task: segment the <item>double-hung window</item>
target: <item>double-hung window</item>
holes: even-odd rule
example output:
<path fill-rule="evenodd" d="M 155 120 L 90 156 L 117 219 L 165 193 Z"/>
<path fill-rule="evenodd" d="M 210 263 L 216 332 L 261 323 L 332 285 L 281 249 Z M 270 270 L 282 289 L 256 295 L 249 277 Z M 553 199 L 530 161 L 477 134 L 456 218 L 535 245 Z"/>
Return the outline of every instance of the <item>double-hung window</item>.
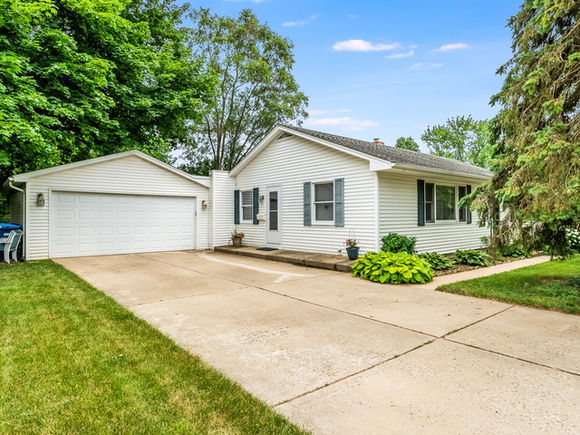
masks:
<path fill-rule="evenodd" d="M 425 183 L 425 222 L 430 223 L 434 223 L 435 221 L 434 196 L 435 198 L 434 187 L 435 185 L 432 183 Z"/>
<path fill-rule="evenodd" d="M 328 182 L 313 183 L 313 207 L 314 223 L 325 224 L 333 224 L 334 220 L 334 181 Z"/>
<path fill-rule="evenodd" d="M 459 220 L 458 218 L 459 222 L 466 222 L 467 220 L 467 207 L 463 207 L 458 210 Z M 461 200 L 467 193 L 466 186 L 459 186 L 458 189 L 458 199 Z"/>
<path fill-rule="evenodd" d="M 455 186 L 436 185 L 436 221 L 454 221 L 456 218 L 455 212 L 456 208 L 456 191 Z"/>
<path fill-rule="evenodd" d="M 252 190 L 240 191 L 241 199 L 240 203 L 241 213 L 241 217 L 242 217 L 241 221 L 245 223 L 253 223 L 253 197 Z"/>

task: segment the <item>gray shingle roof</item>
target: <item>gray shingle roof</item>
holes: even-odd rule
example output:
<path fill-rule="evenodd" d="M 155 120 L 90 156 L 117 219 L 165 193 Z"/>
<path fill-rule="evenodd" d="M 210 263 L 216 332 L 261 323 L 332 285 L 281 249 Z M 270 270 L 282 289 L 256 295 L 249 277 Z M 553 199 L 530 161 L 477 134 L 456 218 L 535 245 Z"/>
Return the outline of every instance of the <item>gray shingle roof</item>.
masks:
<path fill-rule="evenodd" d="M 491 173 L 487 170 L 470 164 L 447 158 L 436 156 L 429 154 L 396 148 L 391 146 L 377 144 L 370 142 L 331 134 L 290 125 L 284 125 L 282 126 L 308 135 L 313 137 L 333 143 L 395 164 L 413 166 L 440 171 L 446 171 L 481 177 L 490 177 Z"/>

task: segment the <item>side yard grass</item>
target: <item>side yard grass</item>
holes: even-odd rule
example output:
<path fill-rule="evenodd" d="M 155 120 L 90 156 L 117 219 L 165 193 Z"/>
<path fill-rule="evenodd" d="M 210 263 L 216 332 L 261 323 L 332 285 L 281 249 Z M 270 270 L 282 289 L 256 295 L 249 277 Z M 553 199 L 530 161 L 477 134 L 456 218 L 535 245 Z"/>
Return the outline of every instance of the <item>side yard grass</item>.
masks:
<path fill-rule="evenodd" d="M 194 356 L 190 354 L 111 299 L 59 265 L 49 261 L 0 266 L 0 432 L 27 433 L 301 433 L 300 430 L 240 387 Z"/>
<path fill-rule="evenodd" d="M 580 255 L 571 259 L 551 261 L 511 271 L 485 277 L 443 285 L 436 289 L 440 291 L 491 299 L 542 308 L 562 311 L 580 315 Z"/>

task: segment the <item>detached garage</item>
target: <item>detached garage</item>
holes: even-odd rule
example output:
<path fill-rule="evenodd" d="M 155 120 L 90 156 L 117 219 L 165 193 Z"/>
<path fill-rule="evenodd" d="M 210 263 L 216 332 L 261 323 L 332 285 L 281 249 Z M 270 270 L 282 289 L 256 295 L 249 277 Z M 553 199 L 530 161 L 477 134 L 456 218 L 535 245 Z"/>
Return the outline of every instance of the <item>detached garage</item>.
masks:
<path fill-rule="evenodd" d="M 207 205 L 209 194 L 209 178 L 190 175 L 138 151 L 130 151 L 18 175 L 11 178 L 3 188 L 9 195 L 11 210 L 11 220 L 25 227 L 24 247 L 26 259 L 35 259 L 80 256 L 105 255 L 208 248 L 208 218 Z"/>

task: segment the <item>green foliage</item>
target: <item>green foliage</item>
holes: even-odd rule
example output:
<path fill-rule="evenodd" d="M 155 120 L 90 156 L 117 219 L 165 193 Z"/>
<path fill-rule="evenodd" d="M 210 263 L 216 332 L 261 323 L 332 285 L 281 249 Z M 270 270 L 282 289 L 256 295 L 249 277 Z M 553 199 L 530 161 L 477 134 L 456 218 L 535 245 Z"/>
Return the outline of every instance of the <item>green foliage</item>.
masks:
<path fill-rule="evenodd" d="M 393 233 L 389 233 L 388 235 L 383 237 L 382 240 L 383 244 L 381 250 L 385 252 L 392 252 L 394 253 L 405 252 L 409 254 L 414 254 L 415 252 L 416 237 L 410 237 Z"/>
<path fill-rule="evenodd" d="M 567 234 L 567 239 L 569 247 L 573 250 L 580 253 L 580 231 L 573 230 L 569 230 Z"/>
<path fill-rule="evenodd" d="M 412 137 L 399 137 L 396 141 L 395 148 L 405 149 L 418 152 L 420 151 L 419 146 L 416 142 Z"/>
<path fill-rule="evenodd" d="M 417 256 L 402 252 L 397 253 L 380 251 L 381 252 L 368 252 L 362 257 L 358 259 L 352 267 L 353 275 L 375 282 L 400 284 L 405 283 L 425 283 L 433 280 L 433 271 L 428 263 Z"/>
<path fill-rule="evenodd" d="M 424 253 L 418 256 L 428 262 L 432 269 L 437 270 L 446 270 L 454 268 L 454 263 L 449 257 L 439 254 L 436 252 L 430 252 Z"/>
<path fill-rule="evenodd" d="M 202 103 L 209 100 L 214 79 L 201 73 L 201 64 L 194 59 L 185 45 L 185 32 L 178 28 L 182 10 L 160 0 L 127 2 L 123 0 L 52 0 L 26 1 L 0 0 L 0 130 L 0 181 L 11 174 L 34 170 L 129 149 L 139 149 L 160 158 L 165 158 L 187 134 L 186 125 L 200 121 Z"/>
<path fill-rule="evenodd" d="M 580 275 L 570 278 L 568 281 L 569 286 L 579 291 L 580 291 Z"/>
<path fill-rule="evenodd" d="M 497 143 L 495 174 L 490 181 L 477 189 L 474 207 L 480 214 L 482 222 L 495 227 L 494 245 L 500 245 L 516 239 L 529 248 L 547 244 L 556 256 L 570 256 L 572 252 L 566 239 L 566 230 L 580 228 L 580 118 L 578 111 L 580 100 L 580 57 L 577 52 L 580 42 L 580 3 L 576 0 L 543 0 L 539 1 L 524 1 L 518 13 L 509 20 L 508 24 L 513 33 L 512 58 L 498 69 L 498 73 L 505 76 L 503 87 L 491 100 L 492 104 L 500 106 L 499 113 L 493 121 L 495 139 Z M 502 220 L 497 219 L 500 203 L 503 209 Z"/>
<path fill-rule="evenodd" d="M 495 149 L 489 122 L 485 120 L 481 121 L 476 121 L 470 116 L 459 116 L 448 119 L 446 123 L 441 125 L 429 126 L 422 135 L 421 139 L 426 142 L 431 154 L 446 157 L 473 164 L 477 166 L 488 168 L 491 166 L 493 153 Z"/>
<path fill-rule="evenodd" d="M 491 259 L 488 254 L 483 251 L 477 250 L 457 250 L 454 254 L 454 261 L 459 264 L 473 265 L 478 266 L 487 266 L 492 263 Z"/>
<path fill-rule="evenodd" d="M 501 256 L 505 257 L 524 258 L 528 258 L 532 256 L 529 251 L 519 244 L 515 243 L 517 244 L 512 244 L 507 246 L 499 247 L 498 252 Z"/>
<path fill-rule="evenodd" d="M 182 148 L 183 156 L 187 161 L 182 168 L 190 172 L 203 174 L 212 169 L 230 170 L 248 154 L 275 124 L 301 120 L 307 116 L 305 108 L 309 99 L 301 92 L 292 72 L 294 61 L 293 44 L 273 31 L 265 23 L 260 23 L 251 10 L 242 10 L 238 17 L 234 18 L 211 15 L 208 9 L 201 8 L 190 15 L 195 27 L 192 37 L 192 45 L 196 54 L 203 58 L 207 69 L 215 73 L 218 78 L 218 84 L 214 98 L 210 103 L 202 124 L 193 128 L 191 136 Z"/>

